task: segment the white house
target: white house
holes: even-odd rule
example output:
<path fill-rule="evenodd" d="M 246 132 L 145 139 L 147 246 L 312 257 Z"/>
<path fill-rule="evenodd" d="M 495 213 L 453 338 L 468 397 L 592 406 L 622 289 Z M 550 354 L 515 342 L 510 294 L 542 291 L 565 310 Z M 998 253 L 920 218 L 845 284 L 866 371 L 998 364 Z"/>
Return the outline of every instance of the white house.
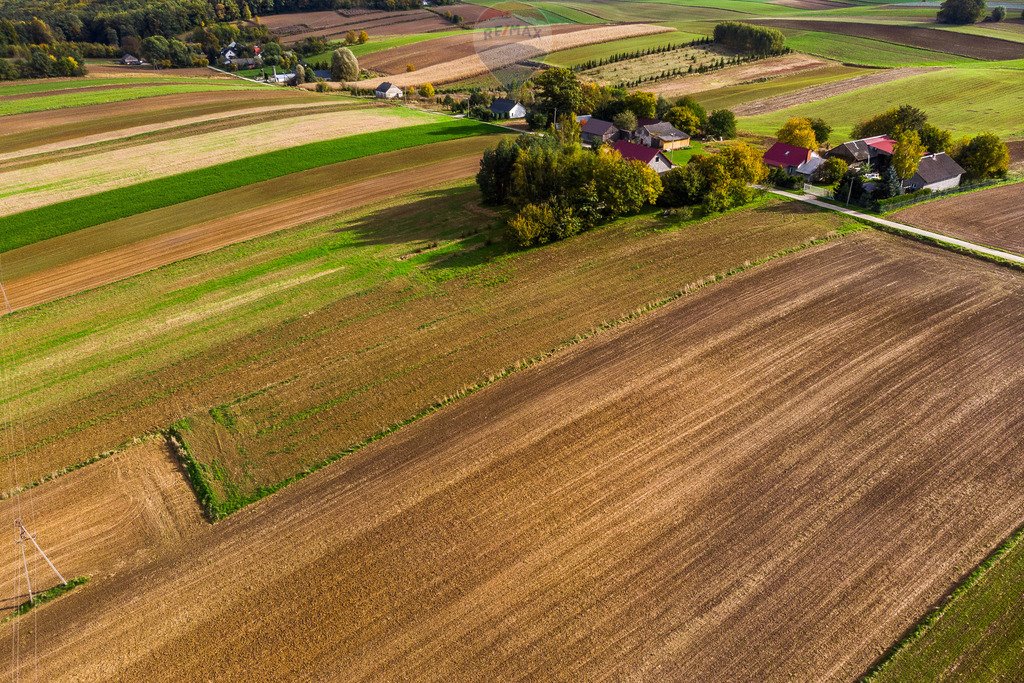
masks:
<path fill-rule="evenodd" d="M 402 90 L 389 82 L 382 82 L 375 90 L 375 97 L 382 99 L 400 99 L 404 97 L 404 94 Z"/>
<path fill-rule="evenodd" d="M 942 152 L 925 156 L 921 159 L 917 172 L 907 183 L 908 188 L 913 191 L 924 189 L 938 191 L 958 187 L 965 171 L 959 164 L 945 153 Z"/>
<path fill-rule="evenodd" d="M 497 98 L 491 102 L 489 109 L 496 119 L 520 119 L 525 117 L 527 112 L 524 106 L 520 103 L 514 100 L 506 98 Z"/>

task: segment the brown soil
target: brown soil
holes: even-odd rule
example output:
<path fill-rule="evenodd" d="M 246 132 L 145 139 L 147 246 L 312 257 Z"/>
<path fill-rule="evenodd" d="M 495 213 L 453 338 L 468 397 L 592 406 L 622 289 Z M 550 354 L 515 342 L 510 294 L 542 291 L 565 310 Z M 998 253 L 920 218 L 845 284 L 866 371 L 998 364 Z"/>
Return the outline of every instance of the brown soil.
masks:
<path fill-rule="evenodd" d="M 666 97 L 676 97 L 740 84 L 756 78 L 775 78 L 818 69 L 830 64 L 826 61 L 812 56 L 795 53 L 783 56 L 770 58 L 702 74 L 686 76 L 674 79 L 644 84 L 638 89 L 657 93 Z"/>
<path fill-rule="evenodd" d="M 850 78 L 812 86 L 788 93 L 753 101 L 739 105 L 732 109 L 737 116 L 750 116 L 775 112 L 796 105 L 817 101 L 865 87 L 893 81 L 934 70 L 926 67 L 912 68 L 908 67 L 878 71 Z"/>
<path fill-rule="evenodd" d="M 1007 143 L 1010 153 L 1010 160 L 1011 168 L 1015 170 L 1020 170 L 1024 169 L 1024 140 L 1019 140 L 1015 141 L 1011 141 Z"/>
<path fill-rule="evenodd" d="M 456 27 L 443 18 L 429 11 L 416 9 L 403 11 L 364 10 L 342 11 L 323 11 L 269 16 L 261 19 L 273 32 L 290 43 L 314 36 L 327 37 L 338 37 L 349 31 L 367 30 L 371 37 L 382 35 L 404 35 L 451 29 Z"/>
<path fill-rule="evenodd" d="M 986 190 L 978 191 L 929 202 L 894 213 L 893 220 L 992 247 L 1004 249 L 1024 255 L 1024 182 Z"/>
<path fill-rule="evenodd" d="M 985 60 L 1006 60 L 1024 58 L 1024 43 L 1016 42 L 983 36 L 911 26 L 903 26 L 845 21 L 786 19 L 759 19 L 752 21 L 781 28 L 814 31 L 856 36 L 965 56 Z"/>
<path fill-rule="evenodd" d="M 13 308 L 20 309 L 70 295 L 231 244 L 326 217 L 380 200 L 383 187 L 395 195 L 472 176 L 478 170 L 480 151 L 495 141 L 477 138 L 447 149 L 437 144 L 430 158 L 412 157 L 417 152 L 406 150 L 362 159 L 254 185 L 133 217 L 20 249 L 4 254 L 5 272 L 15 277 L 5 284 Z M 180 227 L 167 231 L 153 229 L 154 225 L 175 225 L 164 218 L 176 214 Z M 226 215 L 211 215 L 204 207 L 228 207 Z M 429 165 L 430 173 L 420 172 Z"/>
<path fill-rule="evenodd" d="M 773 0 L 773 4 L 801 9 L 816 10 L 824 10 L 841 8 L 851 6 L 851 3 L 843 2 L 839 2 L 835 0 Z"/>
<path fill-rule="evenodd" d="M 1024 331 L 1024 284 L 1010 271 L 871 232 L 782 260 L 685 300 L 505 381 L 366 449 L 184 543 L 179 550 L 117 580 L 81 589 L 38 611 L 32 637 L 21 639 L 21 673 L 45 680 L 232 680 L 309 678 L 359 680 L 653 679 L 786 681 L 854 678 L 957 579 L 1020 522 L 1024 468 L 1018 457 L 1024 371 L 1013 352 Z M 11 669 L 11 650 L 2 650 L 0 668 Z"/>
<path fill-rule="evenodd" d="M 161 551 L 180 542 L 205 527 L 196 498 L 177 459 L 162 438 L 152 438 L 84 468 L 45 483 L 0 503 L 0 517 L 7 523 L 20 516 L 66 579 L 88 575 L 96 583 L 111 580 L 131 567 L 152 559 Z M 0 578 L 0 618 L 7 616 L 13 608 L 28 600 L 20 557 L 13 544 L 4 548 Z M 31 584 L 36 592 L 55 586 L 59 582 L 42 559 L 29 547 Z M 20 578 L 20 590 L 16 589 L 16 577 Z"/>
<path fill-rule="evenodd" d="M 402 87 L 427 83 L 446 83 L 474 76 L 530 59 L 535 59 L 545 53 L 635 36 L 671 31 L 665 27 L 643 24 L 629 24 L 612 26 L 558 25 L 546 27 L 540 32 L 546 35 L 538 38 L 525 38 L 514 27 L 510 36 L 496 36 L 479 32 L 433 40 L 388 50 L 369 56 L 364 63 L 365 67 L 393 75 L 383 78 L 374 78 L 350 84 L 372 89 L 385 80 Z M 404 70 L 410 62 L 417 70 L 409 74 Z"/>

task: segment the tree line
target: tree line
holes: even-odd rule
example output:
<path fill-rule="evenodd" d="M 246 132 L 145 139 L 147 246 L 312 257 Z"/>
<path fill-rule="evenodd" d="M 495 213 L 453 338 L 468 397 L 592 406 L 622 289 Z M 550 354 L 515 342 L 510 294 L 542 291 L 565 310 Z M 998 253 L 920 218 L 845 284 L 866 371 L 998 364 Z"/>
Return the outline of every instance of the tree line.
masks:
<path fill-rule="evenodd" d="M 754 55 L 767 56 L 781 54 L 785 51 L 785 37 L 778 29 L 748 24 L 740 22 L 729 21 L 717 24 L 714 29 L 714 42 L 723 46 L 741 53 Z"/>
<path fill-rule="evenodd" d="M 662 46 L 617 53 L 604 58 L 589 60 L 571 67 L 575 71 L 580 72 L 619 62 L 655 54 L 660 54 L 712 43 L 713 38 L 709 37 L 702 37 L 689 42 L 669 44 Z"/>

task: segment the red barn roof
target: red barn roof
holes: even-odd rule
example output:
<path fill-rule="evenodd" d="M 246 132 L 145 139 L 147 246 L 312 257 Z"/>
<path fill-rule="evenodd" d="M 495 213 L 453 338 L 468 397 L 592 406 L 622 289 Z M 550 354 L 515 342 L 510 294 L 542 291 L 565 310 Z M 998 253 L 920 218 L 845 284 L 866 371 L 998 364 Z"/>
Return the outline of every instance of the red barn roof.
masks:
<path fill-rule="evenodd" d="M 625 141 L 617 141 L 612 148 L 619 152 L 624 159 L 640 161 L 645 164 L 649 164 L 660 153 L 659 149 L 653 148 L 638 144 Z"/>
<path fill-rule="evenodd" d="M 764 161 L 766 165 L 780 168 L 795 167 L 807 161 L 811 158 L 812 150 L 779 142 L 776 142 L 764 155 Z"/>
<path fill-rule="evenodd" d="M 882 135 L 863 139 L 863 142 L 869 146 L 884 152 L 890 155 L 893 153 L 896 142 L 890 137 L 886 135 Z"/>

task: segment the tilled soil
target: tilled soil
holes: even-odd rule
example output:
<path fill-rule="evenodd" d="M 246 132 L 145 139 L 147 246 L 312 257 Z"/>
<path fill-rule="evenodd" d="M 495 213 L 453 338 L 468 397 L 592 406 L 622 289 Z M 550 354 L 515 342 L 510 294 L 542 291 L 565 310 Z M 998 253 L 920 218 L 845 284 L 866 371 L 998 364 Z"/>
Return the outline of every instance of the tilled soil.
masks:
<path fill-rule="evenodd" d="M 737 116 L 751 116 L 770 113 L 800 104 L 817 101 L 865 87 L 893 81 L 934 70 L 926 67 L 909 67 L 883 70 L 842 80 L 812 86 L 788 93 L 741 104 L 732 109 Z"/>
<path fill-rule="evenodd" d="M 740 84 L 755 79 L 776 78 L 805 72 L 826 67 L 830 62 L 814 57 L 800 54 L 791 54 L 783 56 L 774 57 L 710 72 L 644 84 L 638 89 L 657 93 L 666 97 L 676 97 Z"/>
<path fill-rule="evenodd" d="M 1024 255 L 1024 184 L 1018 183 L 932 201 L 905 209 L 894 214 L 893 220 L 988 246 L 1004 249 Z"/>
<path fill-rule="evenodd" d="M 1018 523 L 1024 506 L 1022 443 L 1024 372 L 1013 351 L 1024 330 L 1024 283 L 1010 271 L 881 234 L 867 233 L 804 252 L 705 290 L 620 329 L 592 340 L 417 423 L 183 543 L 179 551 L 115 581 L 97 581 L 38 611 L 32 636 L 20 639 L 20 673 L 46 680 L 251 680 L 256 670 L 263 679 L 426 680 L 614 679 L 767 681 L 852 679 Z M 11 649 L 3 648 L 0 667 L 11 668 Z"/>
<path fill-rule="evenodd" d="M 1024 58 L 1024 43 L 970 34 L 966 34 L 921 27 L 868 23 L 856 21 L 838 21 L 791 19 L 759 19 L 754 22 L 780 28 L 813 31 L 856 36 L 922 48 L 985 60 L 1007 60 Z"/>

